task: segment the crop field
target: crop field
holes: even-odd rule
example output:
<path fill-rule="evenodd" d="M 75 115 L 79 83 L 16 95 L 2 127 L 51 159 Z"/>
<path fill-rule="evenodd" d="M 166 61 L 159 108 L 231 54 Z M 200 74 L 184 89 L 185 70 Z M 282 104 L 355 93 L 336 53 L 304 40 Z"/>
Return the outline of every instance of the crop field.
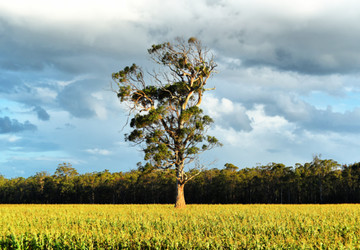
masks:
<path fill-rule="evenodd" d="M 180 249 L 196 248 L 201 249 L 307 249 L 312 248 L 329 249 L 342 249 L 360 248 L 360 205 L 349 205 L 189 205 L 183 210 L 175 210 L 172 205 L 0 205 L 0 249 L 7 249 Z"/>

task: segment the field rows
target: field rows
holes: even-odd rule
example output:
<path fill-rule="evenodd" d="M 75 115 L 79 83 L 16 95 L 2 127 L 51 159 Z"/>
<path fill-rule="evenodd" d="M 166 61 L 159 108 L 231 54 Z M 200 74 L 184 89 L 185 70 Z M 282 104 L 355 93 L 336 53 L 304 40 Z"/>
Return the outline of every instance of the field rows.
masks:
<path fill-rule="evenodd" d="M 104 249 L 139 248 L 164 249 L 198 248 L 205 249 L 223 248 L 227 249 L 256 248 L 277 249 L 342 248 L 360 248 L 360 205 L 190 205 L 184 210 L 175 210 L 172 205 L 0 205 L 0 249 Z"/>

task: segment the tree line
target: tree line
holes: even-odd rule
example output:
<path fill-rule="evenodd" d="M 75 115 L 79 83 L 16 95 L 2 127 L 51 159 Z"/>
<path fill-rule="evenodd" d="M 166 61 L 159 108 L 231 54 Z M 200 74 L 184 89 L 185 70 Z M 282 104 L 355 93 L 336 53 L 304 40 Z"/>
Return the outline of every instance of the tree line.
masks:
<path fill-rule="evenodd" d="M 230 163 L 225 164 L 223 169 L 213 169 L 205 170 L 187 184 L 185 191 L 187 203 L 221 204 L 234 203 L 272 203 L 295 204 L 318 203 L 360 203 L 360 162 L 349 165 L 339 165 L 337 161 L 315 157 L 311 162 L 303 164 L 297 164 L 293 167 L 288 167 L 280 163 L 271 163 L 267 165 L 241 169 Z M 0 203 L 70 203 L 125 204 L 173 203 L 176 192 L 176 177 L 173 170 L 159 171 L 151 171 L 141 168 L 127 172 L 118 172 L 112 173 L 107 170 L 99 172 L 80 174 L 69 164 L 60 164 L 53 176 L 43 171 L 27 178 L 20 177 L 10 179 L 0 176 Z"/>

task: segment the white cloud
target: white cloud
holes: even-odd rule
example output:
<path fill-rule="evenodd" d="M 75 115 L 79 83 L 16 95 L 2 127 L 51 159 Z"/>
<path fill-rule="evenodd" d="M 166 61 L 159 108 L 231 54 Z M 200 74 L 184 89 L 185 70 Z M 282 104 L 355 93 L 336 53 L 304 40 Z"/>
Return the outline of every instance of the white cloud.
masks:
<path fill-rule="evenodd" d="M 267 133 L 271 131 L 271 132 L 276 133 L 282 133 L 289 130 L 293 130 L 295 129 L 295 125 L 290 123 L 286 119 L 282 117 L 277 115 L 275 116 L 269 116 L 265 114 L 264 107 L 263 105 L 256 105 L 254 109 L 249 111 L 247 111 L 248 117 L 249 116 L 251 121 L 251 125 L 253 128 L 255 132 L 262 133 Z"/>
<path fill-rule="evenodd" d="M 33 88 L 35 89 L 36 93 L 40 99 L 46 102 L 50 102 L 54 100 L 56 98 L 57 94 L 57 92 L 49 88 L 37 87 Z"/>
<path fill-rule="evenodd" d="M 97 155 L 110 155 L 111 153 L 111 151 L 103 149 L 94 148 L 92 149 L 87 149 L 84 151 L 90 154 Z"/>
<path fill-rule="evenodd" d="M 264 107 L 263 105 L 256 105 L 254 109 L 246 111 L 246 115 L 247 114 L 251 122 L 251 126 L 252 130 L 248 131 L 238 131 L 232 128 L 228 129 L 218 126 L 215 127 L 214 132 L 219 136 L 225 139 L 223 143 L 228 143 L 234 146 L 241 147 L 249 147 L 249 145 L 257 146 L 255 145 L 261 145 L 263 146 L 268 144 L 274 146 L 274 142 L 277 143 L 280 139 L 284 140 L 293 141 L 295 137 L 294 131 L 296 130 L 296 125 L 288 121 L 284 118 L 279 116 L 269 116 L 265 114 Z"/>
<path fill-rule="evenodd" d="M 251 129 L 249 117 L 247 116 L 245 107 L 239 103 L 235 103 L 230 100 L 226 98 L 217 99 L 211 95 L 206 95 L 204 98 L 203 105 L 206 114 L 213 118 L 215 122 L 215 124 L 226 127 L 231 127 L 237 130 L 249 130 Z"/>
<path fill-rule="evenodd" d="M 107 112 L 108 114 L 106 107 L 100 103 L 96 103 L 98 104 L 93 104 L 93 108 L 98 118 L 104 120 L 107 118 Z"/>
<path fill-rule="evenodd" d="M 333 159 L 342 164 L 347 164 L 359 161 L 357 150 L 360 146 L 358 135 L 354 136 L 349 134 L 321 131 L 314 132 L 306 130 L 298 130 L 296 125 L 278 116 L 270 117 L 265 114 L 261 106 L 257 106 L 254 110 L 249 111 L 248 113 L 252 120 L 252 124 L 253 129 L 250 131 L 237 131 L 231 128 L 225 129 L 217 125 L 211 132 L 225 145 L 221 148 L 217 149 L 208 154 L 208 157 L 213 157 L 220 156 L 220 164 L 224 164 L 230 162 L 240 167 L 253 167 L 259 164 L 266 164 L 272 162 L 276 162 L 283 163 L 289 166 L 293 166 L 297 163 L 304 163 L 310 161 L 314 154 L 321 154 L 324 159 Z"/>
<path fill-rule="evenodd" d="M 12 143 L 18 141 L 22 139 L 22 137 L 17 136 L 13 135 L 9 135 L 11 136 L 8 136 L 8 141 Z"/>
<path fill-rule="evenodd" d="M 13 0 L 15 1 L 3 2 L 0 3 L 0 7 L 2 10 L 17 16 L 36 18 L 45 18 L 46 20 L 63 21 L 75 20 L 82 21 L 91 21 L 100 17 L 103 20 L 109 20 L 113 19 L 122 20 L 136 20 L 139 18 L 133 6 L 130 1 L 124 1 L 102 0 L 101 3 L 96 0 L 80 0 L 74 1 L 68 0 L 64 0 L 60 2 L 56 1 L 36 0 L 31 2 L 24 0 Z"/>
<path fill-rule="evenodd" d="M 12 143 L 16 142 L 22 139 L 22 137 L 10 134 L 1 134 L 0 136 L 0 140 L 6 141 Z"/>
<path fill-rule="evenodd" d="M 75 83 L 79 81 L 88 80 L 95 78 L 89 74 L 85 74 L 87 75 L 74 76 L 71 80 L 67 80 L 51 79 L 47 79 L 42 82 L 45 83 L 49 84 L 54 87 L 60 87 L 60 89 L 62 89 L 67 86 L 71 84 Z"/>

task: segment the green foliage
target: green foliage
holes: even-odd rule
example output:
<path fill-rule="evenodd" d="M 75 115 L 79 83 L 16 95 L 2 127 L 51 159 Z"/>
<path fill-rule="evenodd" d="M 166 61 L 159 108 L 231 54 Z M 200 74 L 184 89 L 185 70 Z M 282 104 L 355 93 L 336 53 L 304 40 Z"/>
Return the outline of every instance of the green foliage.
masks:
<path fill-rule="evenodd" d="M 156 72 L 150 75 L 156 84 L 149 85 L 145 82 L 142 70 L 135 64 L 111 75 L 119 87 L 117 95 L 121 102 L 127 102 L 132 115 L 130 126 L 133 130 L 125 135 L 125 139 L 136 144 L 143 144 L 144 158 L 152 167 L 152 169 L 158 168 L 163 169 L 176 168 L 177 180 L 184 185 L 190 178 L 184 175 L 184 165 L 192 163 L 198 156 L 202 152 L 221 145 L 215 137 L 206 135 L 207 130 L 214 121 L 199 108 L 207 81 L 212 74 L 216 66 L 211 56 L 208 56 L 207 49 L 202 47 L 200 41 L 191 37 L 188 42 L 179 39 L 172 43 L 168 42 L 152 46 L 148 51 L 152 59 L 163 68 L 163 72 Z"/>
<path fill-rule="evenodd" d="M 227 163 L 223 166 L 225 166 L 225 169 L 230 171 L 234 171 L 238 170 L 238 167 L 231 163 Z"/>
<path fill-rule="evenodd" d="M 61 163 L 63 164 L 59 164 L 57 170 L 56 168 L 55 176 L 62 178 L 71 177 L 78 175 L 78 173 L 76 169 L 72 167 L 73 166 L 69 163 Z"/>
<path fill-rule="evenodd" d="M 304 164 L 297 164 L 292 168 L 280 163 L 271 163 L 267 165 L 250 168 L 244 168 L 238 169 L 233 163 L 226 163 L 224 169 L 211 169 L 200 172 L 196 170 L 185 172 L 186 176 L 192 176 L 197 175 L 197 177 L 188 182 L 185 191 L 188 203 L 287 203 L 360 203 L 360 163 L 340 166 L 336 161 L 328 159 L 320 159 L 316 158 L 312 161 Z M 61 168 L 53 175 L 41 172 L 27 178 L 20 177 L 11 179 L 0 177 L 0 203 L 152 203 L 169 203 L 173 201 L 176 181 L 176 171 L 171 169 L 163 171 L 157 171 L 155 166 L 148 162 L 143 165 L 139 164 L 138 169 L 125 173 L 111 173 L 107 170 L 100 172 L 77 174 L 76 170 L 71 167 L 71 174 L 64 174 L 62 170 L 64 164 L 60 164 Z M 172 153 L 162 143 L 154 144 L 149 153 L 157 162 L 162 161 L 162 156 L 169 157 Z M 184 154 L 197 153 L 198 147 L 194 146 L 187 149 L 195 152 L 184 152 Z M 160 151 L 158 155 L 151 154 Z"/>

